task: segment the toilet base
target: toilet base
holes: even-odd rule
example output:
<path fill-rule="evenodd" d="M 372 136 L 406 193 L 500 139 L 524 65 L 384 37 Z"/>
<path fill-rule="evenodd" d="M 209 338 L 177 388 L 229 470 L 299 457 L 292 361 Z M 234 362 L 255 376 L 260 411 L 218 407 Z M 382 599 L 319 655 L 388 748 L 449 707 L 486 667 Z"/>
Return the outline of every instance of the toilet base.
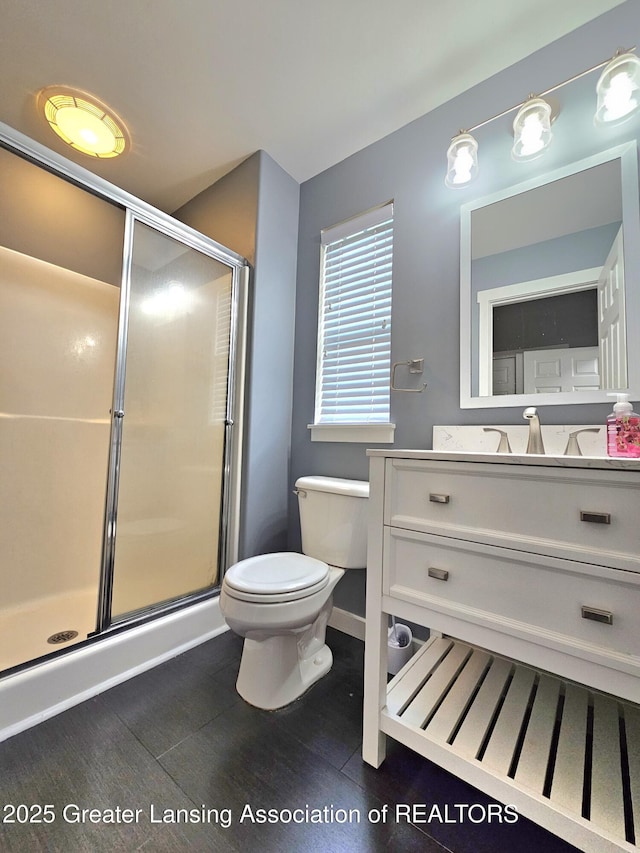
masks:
<path fill-rule="evenodd" d="M 240 668 L 236 685 L 239 695 L 252 706 L 267 710 L 274 710 L 284 707 L 299 698 L 316 682 L 330 671 L 333 661 L 332 652 L 327 645 L 305 643 L 305 632 L 299 634 L 288 634 L 259 639 L 245 638 Z M 301 656 L 301 645 L 304 652 L 309 652 L 308 656 Z"/>
<path fill-rule="evenodd" d="M 240 696 L 251 705 L 266 710 L 274 710 L 285 706 L 297 699 L 317 681 L 329 672 L 334 660 L 331 651 L 325 642 L 326 630 L 333 603 L 333 589 L 344 573 L 344 569 L 328 566 L 329 574 L 326 586 L 301 599 L 271 603 L 247 601 L 234 597 L 223 583 L 221 593 L 221 609 L 231 629 L 245 638 L 236 688 Z"/>

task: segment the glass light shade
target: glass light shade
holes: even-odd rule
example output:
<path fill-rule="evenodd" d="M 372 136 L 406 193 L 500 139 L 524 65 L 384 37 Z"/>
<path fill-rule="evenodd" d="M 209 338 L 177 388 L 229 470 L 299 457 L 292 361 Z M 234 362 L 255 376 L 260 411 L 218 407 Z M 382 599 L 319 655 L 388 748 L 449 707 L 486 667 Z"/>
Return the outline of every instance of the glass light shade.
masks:
<path fill-rule="evenodd" d="M 51 87 L 40 93 L 40 103 L 46 119 L 53 131 L 68 144 L 75 149 L 95 158 L 113 158 L 124 152 L 128 144 L 126 130 L 120 119 L 97 100 L 87 95 L 62 88 Z"/>
<path fill-rule="evenodd" d="M 517 160 L 528 160 L 533 159 L 541 155 L 552 139 L 551 126 L 551 107 L 543 98 L 531 98 L 522 105 L 513 122 L 514 137 L 514 144 L 512 150 L 512 157 Z"/>
<path fill-rule="evenodd" d="M 619 123 L 629 118 L 640 105 L 640 60 L 634 53 L 624 53 L 613 58 L 603 70 L 596 87 L 597 97 L 597 105 L 595 117 L 595 124 L 606 124 Z"/>
<path fill-rule="evenodd" d="M 447 152 L 447 159 L 448 165 L 445 183 L 448 187 L 456 188 L 465 186 L 475 179 L 478 173 L 478 159 L 477 154 L 478 144 L 474 137 L 468 133 L 462 132 L 453 138 Z"/>

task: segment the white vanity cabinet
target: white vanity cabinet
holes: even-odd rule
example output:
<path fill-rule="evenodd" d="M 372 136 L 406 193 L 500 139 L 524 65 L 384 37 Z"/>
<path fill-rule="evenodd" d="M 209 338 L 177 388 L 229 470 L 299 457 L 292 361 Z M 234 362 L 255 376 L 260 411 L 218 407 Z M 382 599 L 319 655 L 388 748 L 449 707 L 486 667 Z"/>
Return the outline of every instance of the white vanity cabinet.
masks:
<path fill-rule="evenodd" d="M 640 837 L 640 462 L 633 460 L 370 450 L 370 517 L 368 558 L 363 757 L 375 767 L 384 759 L 386 734 L 395 738 L 504 803 L 514 803 L 522 813 L 586 851 L 639 850 Z M 431 637 L 388 685 L 386 671 L 388 614 L 428 627 Z"/>

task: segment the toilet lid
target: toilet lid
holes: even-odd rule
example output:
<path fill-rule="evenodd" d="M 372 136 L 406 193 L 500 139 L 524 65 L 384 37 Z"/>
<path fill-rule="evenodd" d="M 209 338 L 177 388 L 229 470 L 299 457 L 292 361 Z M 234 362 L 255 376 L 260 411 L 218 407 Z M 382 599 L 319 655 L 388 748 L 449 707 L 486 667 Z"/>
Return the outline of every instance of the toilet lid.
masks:
<path fill-rule="evenodd" d="M 326 585 L 329 574 L 329 568 L 324 562 L 307 556 L 290 552 L 281 552 L 248 558 L 230 567 L 225 574 L 224 580 L 227 585 L 240 592 L 256 595 L 278 595 L 284 593 L 310 593 L 310 588 L 319 589 Z"/>

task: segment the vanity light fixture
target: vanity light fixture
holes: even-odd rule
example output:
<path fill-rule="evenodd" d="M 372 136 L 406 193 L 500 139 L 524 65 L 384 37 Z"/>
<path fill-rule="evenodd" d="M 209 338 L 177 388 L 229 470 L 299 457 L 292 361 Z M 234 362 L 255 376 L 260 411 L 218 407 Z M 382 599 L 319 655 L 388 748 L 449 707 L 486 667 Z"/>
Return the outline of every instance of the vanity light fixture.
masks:
<path fill-rule="evenodd" d="M 129 137 L 123 122 L 114 112 L 91 95 L 64 87 L 57 86 L 46 88 L 39 93 L 39 105 L 51 129 L 68 144 L 76 150 L 95 158 L 104 159 L 116 157 L 124 152 L 129 145 Z"/>
<path fill-rule="evenodd" d="M 597 107 L 595 117 L 595 124 L 620 123 L 630 117 L 640 105 L 640 59 L 634 54 L 629 52 L 623 53 L 619 51 L 612 60 L 607 64 L 598 81 L 596 89 L 597 93 Z"/>
<path fill-rule="evenodd" d="M 485 125 L 503 117 L 514 111 L 518 111 L 513 124 L 514 140 L 512 155 L 515 160 L 526 161 L 541 155 L 548 146 L 552 138 L 551 123 L 553 118 L 551 105 L 545 100 L 545 96 L 596 70 L 604 68 L 597 85 L 597 104 L 595 123 L 599 125 L 620 123 L 630 117 L 640 106 L 640 59 L 632 52 L 636 48 L 624 49 L 620 48 L 613 57 L 591 67 L 537 95 L 530 95 L 528 99 L 463 131 L 453 138 L 447 152 L 447 173 L 444 184 L 452 188 L 467 186 L 478 175 L 478 144 L 472 133 Z"/>
<path fill-rule="evenodd" d="M 551 141 L 551 117 L 552 109 L 549 103 L 542 98 L 531 95 L 529 99 L 521 106 L 513 122 L 514 138 L 514 144 L 512 150 L 512 155 L 515 160 L 530 160 L 540 156 Z"/>
<path fill-rule="evenodd" d="M 446 185 L 452 188 L 464 186 L 472 181 L 478 173 L 478 160 L 477 155 L 478 143 L 471 134 L 462 130 L 452 140 L 447 153 L 448 165 L 447 175 L 445 181 Z"/>

